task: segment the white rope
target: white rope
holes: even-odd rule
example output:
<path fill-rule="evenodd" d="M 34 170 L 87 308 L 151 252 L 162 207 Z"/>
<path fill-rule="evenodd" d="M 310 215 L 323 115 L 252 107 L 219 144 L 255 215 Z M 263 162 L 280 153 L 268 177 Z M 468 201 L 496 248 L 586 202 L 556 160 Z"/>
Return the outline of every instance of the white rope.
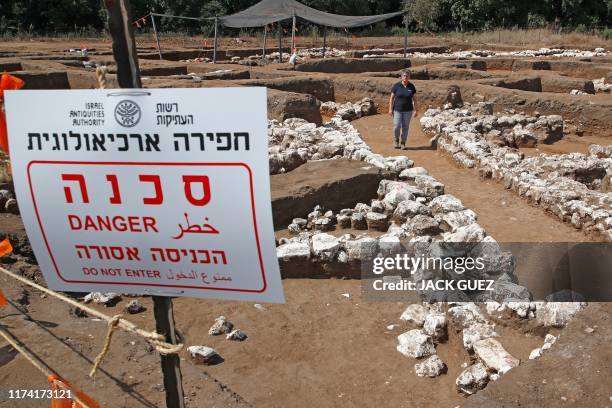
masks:
<path fill-rule="evenodd" d="M 8 332 L 0 325 L 0 335 L 16 350 L 20 353 L 36 368 L 49 378 L 51 376 L 55 374 L 46 367 L 33 355 L 25 349 L 18 344 L 17 339 Z M 90 408 L 87 404 L 77 397 L 75 392 L 71 392 L 70 399 L 74 400 L 85 408 Z M 73 391 L 70 387 L 66 386 L 63 382 L 56 379 L 52 382 L 57 385 L 61 388 L 65 390 Z"/>
<path fill-rule="evenodd" d="M 108 70 L 106 66 L 97 66 L 96 69 L 96 75 L 100 90 L 101 89 L 107 89 L 108 85 L 107 78 L 107 74 Z"/>
<path fill-rule="evenodd" d="M 178 354 L 183 348 L 183 344 L 174 344 L 166 342 L 164 336 L 155 332 L 143 330 L 139 328 L 131 322 L 119 316 L 109 316 L 61 294 L 37 284 L 10 271 L 4 268 L 0 267 L 1 272 L 13 278 L 34 288 L 44 292 L 69 304 L 79 308 L 94 316 L 106 321 L 110 325 L 120 328 L 126 331 L 142 337 L 156 349 L 161 355 Z M 104 357 L 101 352 L 102 358 Z"/>

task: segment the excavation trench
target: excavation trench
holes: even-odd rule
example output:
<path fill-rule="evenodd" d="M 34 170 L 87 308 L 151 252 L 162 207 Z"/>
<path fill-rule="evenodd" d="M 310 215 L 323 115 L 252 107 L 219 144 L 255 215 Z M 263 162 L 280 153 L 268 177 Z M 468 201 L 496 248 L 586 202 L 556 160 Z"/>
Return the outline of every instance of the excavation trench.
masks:
<path fill-rule="evenodd" d="M 359 119 L 352 123 L 360 132 L 365 142 L 371 147 L 373 151 L 387 156 L 392 155 L 404 154 L 414 161 L 416 166 L 426 167 L 429 173 L 444 184 L 446 193 L 456 196 L 469 208 L 476 212 L 478 218 L 477 222 L 492 236 L 500 242 L 578 242 L 592 240 L 583 233 L 545 213 L 542 209 L 533 206 L 516 196 L 515 192 L 505 189 L 502 184 L 491 180 L 480 180 L 476 171 L 458 167 L 450 159 L 429 146 L 429 137 L 422 132 L 417 120 L 413 120 L 409 134 L 407 151 L 398 151 L 393 148 L 392 137 L 392 124 L 389 116 L 380 114 Z"/>

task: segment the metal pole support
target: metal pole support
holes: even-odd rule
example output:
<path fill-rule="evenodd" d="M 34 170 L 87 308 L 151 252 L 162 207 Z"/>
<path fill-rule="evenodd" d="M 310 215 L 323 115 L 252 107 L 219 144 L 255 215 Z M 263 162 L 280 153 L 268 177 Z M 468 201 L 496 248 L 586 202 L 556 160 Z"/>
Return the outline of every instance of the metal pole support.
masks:
<path fill-rule="evenodd" d="M 153 28 L 156 41 L 159 58 L 161 60 L 163 59 L 162 56 L 161 50 L 159 37 L 158 32 L 156 28 L 155 18 L 154 15 L 150 14 L 152 25 Z"/>

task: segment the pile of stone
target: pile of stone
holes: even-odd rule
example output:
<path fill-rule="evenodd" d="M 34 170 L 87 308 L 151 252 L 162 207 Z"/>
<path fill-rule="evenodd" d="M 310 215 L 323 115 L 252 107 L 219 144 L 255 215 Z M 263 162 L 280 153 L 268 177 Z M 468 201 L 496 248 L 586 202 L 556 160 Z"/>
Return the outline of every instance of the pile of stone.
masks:
<path fill-rule="evenodd" d="M 543 346 L 538 348 L 537 348 L 531 351 L 529 358 L 530 360 L 535 359 L 541 357 L 544 351 L 550 349 L 555 342 L 556 342 L 557 338 L 551 334 L 547 334 L 545 337 Z"/>
<path fill-rule="evenodd" d="M 458 392 L 467 395 L 471 395 L 484 388 L 490 381 L 494 381 L 520 364 L 520 360 L 508 353 L 504 348 L 495 329 L 495 325 L 485 314 L 477 304 L 470 302 L 448 302 L 448 310 L 444 312 L 441 304 L 424 302 L 423 304 L 410 304 L 399 318 L 414 328 L 398 336 L 397 350 L 406 357 L 425 360 L 414 365 L 416 375 L 423 377 L 435 377 L 445 373 L 447 368 L 443 361 L 436 355 L 436 345 L 447 342 L 450 336 L 461 335 L 463 345 L 471 358 L 470 364 L 464 363 L 464 370 L 460 373 L 455 382 Z M 574 310 L 567 317 L 564 324 L 578 311 L 584 307 L 582 303 L 531 302 L 537 314 L 549 314 L 551 310 L 559 310 L 559 306 L 566 310 Z M 542 347 L 533 350 L 529 358 L 534 359 L 539 358 L 543 352 L 551 347 L 556 340 L 555 336 L 547 333 Z M 506 308 L 511 309 L 516 302 L 508 301 L 503 303 L 491 302 L 486 303 L 488 313 L 498 313 Z M 553 326 L 549 320 L 537 321 L 544 326 Z M 521 302 L 529 307 L 530 302 Z"/>
<path fill-rule="evenodd" d="M 121 295 L 113 292 L 104 293 L 100 292 L 91 292 L 82 299 L 85 304 L 92 302 L 98 304 L 102 304 L 108 307 L 111 307 L 117 304 L 121 299 Z"/>
<path fill-rule="evenodd" d="M 319 48 L 312 48 L 298 49 L 297 52 L 299 59 L 322 58 L 323 56 L 323 47 Z M 347 51 L 340 50 L 333 48 L 325 48 L 325 57 L 343 57 L 346 55 Z M 278 60 L 280 55 L 278 51 L 264 55 L 267 60 Z M 263 54 L 254 54 L 256 55 L 251 55 L 245 58 L 247 60 L 258 60 L 262 59 Z M 292 54 L 283 52 L 283 61 L 287 62 Z"/>
<path fill-rule="evenodd" d="M 570 95 L 585 96 L 590 95 L 590 94 L 581 90 L 576 89 L 572 89 L 570 92 Z"/>
<path fill-rule="evenodd" d="M 208 334 L 212 336 L 225 335 L 227 340 L 239 341 L 243 341 L 247 339 L 247 335 L 241 330 L 234 327 L 233 323 L 232 323 L 224 316 L 220 316 L 216 318 L 214 323 L 209 330 Z"/>
<path fill-rule="evenodd" d="M 612 172 L 611 146 L 593 145 L 589 154 L 574 153 L 559 155 L 541 155 L 527 157 L 517 148 L 529 147 L 558 140 L 563 136 L 563 120 L 559 115 L 543 116 L 532 116 L 508 113 L 493 115 L 489 104 L 481 103 L 475 105 L 468 104 L 458 109 L 431 109 L 425 112 L 421 124 L 425 130 L 433 135 L 439 149 L 451 155 L 456 162 L 465 167 L 477 169 L 482 177 L 503 181 L 506 188 L 512 189 L 531 202 L 554 214 L 560 219 L 587 233 L 595 233 L 612 242 L 612 198 L 609 193 L 612 189 L 610 179 Z"/>
<path fill-rule="evenodd" d="M 344 229 L 383 231 L 404 238 L 418 238 L 430 241 L 435 237 L 443 238 L 445 233 L 450 234 L 456 232 L 462 227 L 468 227 L 475 223 L 477 217 L 473 211 L 465 208 L 460 200 L 449 194 L 444 194 L 444 185 L 429 175 L 423 167 L 404 169 L 399 175 L 401 181 L 381 180 L 376 197 L 369 204 L 359 203 L 353 208 L 342 209 L 336 214 L 332 211 L 326 211 L 320 204 L 305 218 L 296 218 L 289 226 L 289 231 L 296 234 L 307 231 L 329 231 L 336 227 Z M 402 163 L 402 167 L 412 167 L 412 162 L 402 155 L 395 158 Z M 482 231 L 482 238 L 487 235 Z"/>
<path fill-rule="evenodd" d="M 588 58 L 605 56 L 610 53 L 603 48 L 596 48 L 592 51 L 575 49 L 541 48 L 538 50 L 528 50 L 504 52 L 496 52 L 495 56 L 508 56 L 531 57 L 559 57 Z"/>
<path fill-rule="evenodd" d="M 336 214 L 318 205 L 306 218 L 295 218 L 288 228 L 295 236 L 288 238 L 282 238 L 278 241 L 277 254 L 280 264 L 289 267 L 296 261 L 304 261 L 328 264 L 335 263 L 363 262 L 378 256 L 402 253 L 405 245 L 415 245 L 419 243 L 470 243 L 465 250 L 475 254 L 486 251 L 483 278 L 496 280 L 492 293 L 465 293 L 458 291 L 443 293 L 436 291 L 419 293 L 425 298 L 441 301 L 445 299 L 504 302 L 509 299 L 529 302 L 531 295 L 527 289 L 515 283 L 517 279 L 514 273 L 514 262 L 511 254 L 502 251 L 497 244 L 476 221 L 476 214 L 465 207 L 459 199 L 444 192 L 444 186 L 422 168 L 409 168 L 399 175 L 404 181 L 382 180 L 375 198 L 370 204 L 358 203 L 354 208 L 341 210 Z M 386 233 L 376 237 L 365 234 L 354 235 L 349 233 L 336 237 L 324 231 L 343 229 L 381 231 Z M 425 245 L 425 255 L 440 257 L 441 245 Z M 439 279 L 430 272 L 422 271 L 414 275 L 415 280 L 426 281 Z M 443 271 L 448 275 L 452 275 L 452 271 Z M 477 243 L 486 244 L 478 247 Z"/>
<path fill-rule="evenodd" d="M 366 97 L 355 103 L 348 102 L 346 103 L 338 103 L 331 101 L 322 103 L 320 108 L 321 114 L 325 117 L 337 117 L 341 120 L 351 121 L 366 116 L 377 114 L 377 106 L 373 99 Z"/>
<path fill-rule="evenodd" d="M 398 173 L 411 166 L 412 162 L 403 156 L 385 158 L 381 155 L 373 153 L 368 145 L 363 141 L 359 132 L 347 121 L 335 116 L 329 123 L 319 127 L 302 119 L 296 118 L 286 119 L 283 123 L 273 119 L 268 124 L 270 173 L 275 174 L 284 173 L 292 170 L 311 160 L 337 159 L 344 158 L 362 161 L 385 170 Z"/>
<path fill-rule="evenodd" d="M 226 340 L 237 341 L 242 341 L 246 340 L 248 336 L 241 330 L 234 327 L 234 324 L 229 321 L 225 316 L 220 316 L 215 319 L 214 324 L 209 328 L 208 335 L 215 336 L 225 335 Z M 215 365 L 223 362 L 224 360 L 218 353 L 216 350 L 208 346 L 198 345 L 194 345 L 187 348 L 187 350 L 195 364 L 211 365 Z"/>
<path fill-rule="evenodd" d="M 208 63 L 212 61 L 210 58 L 202 57 L 197 57 L 199 58 L 187 59 L 179 60 L 180 62 L 193 63 L 199 63 L 203 62 L 204 63 Z"/>
<path fill-rule="evenodd" d="M 298 51 L 298 56 L 302 58 L 323 58 L 323 47 L 318 47 L 320 48 L 316 48 L 300 49 Z M 348 51 L 338 50 L 340 49 L 330 48 L 326 47 L 325 52 L 325 57 L 344 57 Z"/>
<path fill-rule="evenodd" d="M 403 313 L 399 319 L 417 327 L 398 336 L 397 350 L 407 357 L 418 358 L 429 357 L 428 359 L 415 365 L 415 373 L 419 376 L 434 377 L 443 374 L 446 370 L 446 366 L 436 355 L 436 345 L 446 342 L 449 336 L 454 333 L 462 335 L 464 348 L 472 355 L 472 364 L 463 370 L 456 380 L 456 384 L 458 391 L 466 395 L 470 395 L 485 387 L 490 379 L 496 379 L 513 368 L 519 365 L 519 360 L 509 354 L 497 339 L 498 335 L 495 331 L 495 324 L 489 321 L 476 304 L 469 302 L 449 303 L 450 308 L 445 314 L 439 304 L 411 304 Z"/>
<path fill-rule="evenodd" d="M 446 136 L 445 140 L 452 145 L 447 147 L 451 150 L 455 149 L 457 154 L 460 148 L 451 146 L 472 142 L 469 147 L 476 150 L 471 156 L 477 156 L 478 150 L 489 147 L 508 147 L 512 148 L 533 147 L 541 143 L 552 143 L 563 138 L 564 121 L 560 115 L 541 115 L 536 112 L 534 116 L 519 113 L 511 109 L 506 109 L 503 113 L 493 114 L 493 107 L 491 103 L 482 102 L 474 105 L 467 103 L 454 109 L 450 104 L 446 104 L 442 109 L 428 109 L 421 119 L 421 124 L 425 130 L 437 137 Z M 463 143 L 454 143 L 457 138 L 461 139 Z"/>
<path fill-rule="evenodd" d="M 606 80 L 603 76 L 602 78 L 594 79 L 592 81 L 594 86 L 595 92 L 604 92 L 608 93 L 612 91 L 612 84 L 606 83 Z"/>

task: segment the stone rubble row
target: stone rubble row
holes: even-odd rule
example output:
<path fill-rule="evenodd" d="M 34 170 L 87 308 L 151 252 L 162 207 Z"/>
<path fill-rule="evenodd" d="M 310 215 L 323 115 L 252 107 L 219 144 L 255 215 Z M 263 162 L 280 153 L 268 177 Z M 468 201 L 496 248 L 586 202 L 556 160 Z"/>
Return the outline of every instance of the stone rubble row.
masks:
<path fill-rule="evenodd" d="M 346 120 L 341 119 L 336 114 L 329 123 L 318 127 L 314 124 L 298 118 L 291 118 L 284 121 L 270 120 L 268 125 L 270 174 L 284 173 L 293 170 L 311 160 L 339 159 L 343 158 L 361 161 L 383 169 L 398 173 L 405 169 L 409 161 L 404 156 L 388 157 L 373 153 L 370 148 L 362 139 L 358 131 Z"/>
<path fill-rule="evenodd" d="M 484 267 L 475 278 L 494 280 L 491 291 L 467 293 L 459 290 L 449 291 L 422 290 L 417 293 L 432 301 L 492 301 L 501 302 L 512 301 L 511 305 L 519 309 L 525 301 L 528 306 L 532 296 L 528 289 L 520 285 L 515 274 L 515 262 L 511 253 L 503 251 L 498 244 L 477 222 L 476 214 L 464 206 L 460 200 L 449 194 L 444 194 L 444 186 L 432 177 L 425 174 L 421 167 L 402 171 L 408 181 L 382 180 L 379 186 L 378 197 L 369 204 L 359 203 L 352 209 L 343 209 L 337 215 L 318 206 L 305 218 L 295 218 L 288 229 L 295 236 L 278 239 L 277 255 L 281 266 L 291 267 L 297 262 L 308 262 L 326 264 L 339 264 L 358 263 L 384 256 L 394 256 L 405 252 L 405 247 L 413 248 L 421 244 L 424 257 L 444 257 L 444 243 L 470 243 L 463 248 L 450 248 L 448 256 L 458 256 L 456 251 L 463 250 L 466 256 L 483 257 Z M 417 270 L 413 276 L 414 281 L 425 283 L 443 278 L 455 278 L 453 269 L 442 269 L 436 276 L 430 270 Z M 337 228 L 366 229 L 386 232 L 376 238 L 365 233 L 356 235 L 347 233 L 337 237 L 327 232 Z"/>
<path fill-rule="evenodd" d="M 460 373 L 455 382 L 458 392 L 467 395 L 471 395 L 484 388 L 490 381 L 494 381 L 520 364 L 520 360 L 508 353 L 498 339 L 499 335 L 495 331 L 495 326 L 481 310 L 477 304 L 470 302 L 449 302 L 447 311 L 443 312 L 441 303 L 410 304 L 401 315 L 400 319 L 416 328 L 401 334 L 397 337 L 398 343 L 397 350 L 406 357 L 423 360 L 415 364 L 414 369 L 417 376 L 424 377 L 434 377 L 447 373 L 447 365 L 436 355 L 436 348 L 438 344 L 446 342 L 451 332 L 462 336 L 464 347 L 471 356 L 471 365 L 464 364 L 464 370 Z M 548 333 L 545 337 L 543 346 L 532 351 L 529 360 L 541 357 L 543 350 L 549 349 L 558 338 Z M 556 307 L 557 303 L 534 302 L 536 306 L 536 316 L 549 313 L 551 308 Z M 486 303 L 488 314 L 497 313 L 504 308 L 507 304 L 497 304 L 490 307 L 490 303 Z M 582 303 L 579 308 L 574 308 L 568 319 L 584 307 Z M 540 323 L 547 328 L 552 324 Z"/>
<path fill-rule="evenodd" d="M 488 265 L 482 273 L 482 277 L 495 281 L 494 290 L 488 295 L 474 294 L 470 296 L 460 291 L 449 293 L 433 291 L 419 293 L 424 297 L 438 301 L 451 300 L 480 301 L 504 301 L 508 299 L 519 301 L 530 301 L 531 295 L 526 288 L 517 284 L 518 280 L 514 274 L 515 263 L 511 254 L 503 251 L 476 221 L 478 216 L 471 210 L 466 208 L 458 198 L 444 193 L 444 185 L 434 178 L 422 167 L 412 168 L 413 162 L 402 156 L 387 159 L 380 156 L 382 160 L 394 160 L 399 180 L 381 180 L 376 196 L 369 204 L 359 203 L 353 208 L 342 209 L 336 214 L 332 211 L 327 211 L 320 205 L 304 218 L 295 218 L 288 228 L 295 236 L 278 240 L 277 256 L 281 265 L 301 261 L 320 263 L 338 263 L 361 262 L 377 256 L 403 252 L 402 244 L 442 242 L 459 243 L 463 242 L 480 243 L 473 251 L 487 251 Z M 381 236 L 373 237 L 366 234 L 344 234 L 338 238 L 326 232 L 338 228 L 350 228 L 354 230 L 369 230 L 387 232 Z M 354 130 L 350 142 L 369 152 L 369 148 L 361 138 L 359 132 Z M 436 278 L 430 273 L 422 271 L 413 277 L 421 281 L 432 281 Z M 431 256 L 440 257 L 440 245 L 435 245 L 428 249 L 436 253 Z M 298 121 L 306 129 L 317 129 Z M 302 135 L 299 140 L 304 140 L 303 131 L 296 131 Z M 453 271 L 444 271 L 451 275 Z"/>
<path fill-rule="evenodd" d="M 368 97 L 366 97 L 355 103 L 348 102 L 346 103 L 339 103 L 331 101 L 321 103 L 320 110 L 322 115 L 331 117 L 336 116 L 341 120 L 351 121 L 360 118 L 360 117 L 373 115 L 377 113 L 377 106 L 373 99 Z"/>
<path fill-rule="evenodd" d="M 592 51 L 573 49 L 541 48 L 538 50 L 505 51 L 479 50 L 473 50 L 459 51 L 440 53 L 429 52 L 425 53 L 420 52 L 408 53 L 406 57 L 417 58 L 423 58 L 427 59 L 432 58 L 465 59 L 473 58 L 514 57 L 542 57 L 571 58 L 585 58 L 600 57 L 609 55 L 611 51 L 607 51 L 603 48 L 596 48 Z M 384 57 L 399 58 L 404 56 L 403 53 L 386 53 L 382 55 L 378 54 L 367 54 L 362 58 L 379 58 Z"/>
<path fill-rule="evenodd" d="M 433 135 L 432 140 L 436 142 L 439 149 L 447 153 L 461 166 L 478 169 L 481 177 L 494 179 L 504 183 L 505 187 L 513 190 L 523 197 L 578 229 L 601 236 L 608 241 L 612 241 L 612 187 L 610 180 L 612 173 L 612 146 L 591 145 L 589 154 L 575 153 L 552 155 L 542 154 L 526 157 L 519 147 L 533 147 L 540 143 L 549 143 L 560 139 L 563 135 L 563 120 L 559 115 L 541 116 L 529 116 L 524 114 L 510 113 L 493 114 L 491 104 L 481 103 L 475 105 L 467 104 L 461 108 L 429 109 L 420 120 L 423 129 Z"/>
<path fill-rule="evenodd" d="M 497 279 L 494 292 L 489 296 L 478 295 L 473 300 L 465 293 L 465 302 L 450 304 L 449 315 L 455 329 L 462 334 L 464 347 L 475 356 L 474 363 L 460 374 L 456 381 L 457 389 L 468 396 L 519 364 L 519 360 L 510 355 L 496 338 L 495 325 L 481 313 L 479 307 L 469 301 L 487 301 L 487 312 L 500 313 L 506 309 L 519 318 L 536 319 L 539 325 L 561 327 L 578 311 L 586 306 L 581 302 L 532 302 L 529 291 L 518 284 L 511 255 L 496 248 L 496 243 L 476 222 L 476 214 L 464 207 L 460 200 L 444 192 L 444 186 L 428 174 L 425 168 L 413 168 L 411 162 L 398 174 L 399 180 L 384 180 L 380 183 L 376 198 L 368 204 L 358 203 L 354 208 L 340 210 L 337 214 L 318 205 L 304 218 L 296 218 L 288 228 L 296 237 L 279 239 L 277 253 L 281 265 L 302 261 L 329 263 L 346 263 L 366 260 L 376 256 L 388 255 L 403 242 L 433 242 L 438 241 L 488 243 L 490 262 L 484 272 Z M 447 368 L 444 362 L 437 356 L 435 346 L 448 338 L 447 317 L 441 310 L 441 304 L 409 305 L 400 320 L 411 321 L 419 327 L 398 336 L 397 351 L 412 358 L 427 358 L 415 364 L 415 372 L 418 376 L 433 377 L 445 373 Z M 337 237 L 322 231 L 332 230 L 338 228 L 367 229 L 387 232 L 376 238 L 364 234 L 356 236 L 348 234 Z M 558 130 L 558 119 L 543 118 L 538 127 L 541 137 L 545 140 Z M 420 279 L 434 279 L 422 273 Z M 604 155 L 609 152 L 601 148 L 599 154 Z M 513 118 L 519 123 L 523 118 Z"/>

